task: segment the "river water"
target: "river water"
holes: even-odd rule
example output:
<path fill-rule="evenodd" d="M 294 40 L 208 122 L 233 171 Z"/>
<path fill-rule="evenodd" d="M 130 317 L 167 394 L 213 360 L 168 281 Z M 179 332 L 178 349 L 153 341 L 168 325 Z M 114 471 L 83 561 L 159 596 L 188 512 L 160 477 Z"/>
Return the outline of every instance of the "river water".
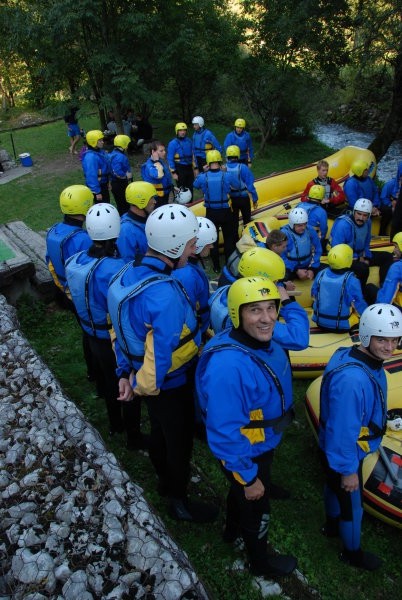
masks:
<path fill-rule="evenodd" d="M 374 134 L 359 132 L 351 129 L 346 126 L 338 124 L 323 124 L 315 126 L 314 133 L 319 140 L 335 150 L 338 150 L 347 145 L 352 145 L 366 148 L 374 138 Z M 392 144 L 385 155 L 378 164 L 377 171 L 378 178 L 384 182 L 396 176 L 398 163 L 402 160 L 402 138 Z"/>

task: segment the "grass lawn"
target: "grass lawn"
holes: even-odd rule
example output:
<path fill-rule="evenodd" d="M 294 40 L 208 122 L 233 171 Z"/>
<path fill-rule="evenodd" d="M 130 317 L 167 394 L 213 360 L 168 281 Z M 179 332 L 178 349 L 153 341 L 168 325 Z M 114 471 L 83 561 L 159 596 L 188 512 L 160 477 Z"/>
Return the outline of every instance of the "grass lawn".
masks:
<path fill-rule="evenodd" d="M 377 573 L 364 573 L 343 565 L 338 559 L 339 541 L 325 539 L 319 532 L 323 519 L 322 490 L 323 480 L 315 441 L 304 414 L 303 399 L 308 382 L 299 380 L 294 383 L 297 417 L 295 424 L 286 431 L 283 442 L 276 454 L 274 465 L 275 480 L 292 490 L 292 499 L 285 501 L 273 501 L 270 525 L 270 542 L 280 551 L 293 553 L 298 557 L 300 569 L 311 587 L 318 591 L 318 596 L 311 593 L 308 588 L 293 578 L 283 582 L 284 593 L 290 598 L 308 599 L 320 597 L 326 600 L 386 600 L 399 597 L 402 585 L 401 564 L 401 532 L 365 515 L 363 530 L 363 546 L 381 555 L 385 561 L 384 567 Z M 213 525 L 203 526 L 176 523 L 167 516 L 165 504 L 155 492 L 155 478 L 147 456 L 139 452 L 130 452 L 125 449 L 123 437 L 108 440 L 105 409 L 102 402 L 96 399 L 94 386 L 86 381 L 79 331 L 75 321 L 68 312 L 62 310 L 53 303 L 48 305 L 26 298 L 19 303 L 19 317 L 25 334 L 53 371 L 65 390 L 104 437 L 108 446 L 116 455 L 134 480 L 143 487 L 145 496 L 161 515 L 172 535 L 186 551 L 195 568 L 215 599 L 255 600 L 260 597 L 247 574 L 233 571 L 230 566 L 240 555 L 221 541 L 220 534 L 223 524 L 226 484 L 205 443 L 196 440 L 193 458 L 193 471 L 199 481 L 192 484 L 192 492 L 201 494 L 205 498 L 214 498 L 222 507 L 219 521 Z M 13 132 L 17 153 L 30 152 L 34 162 L 32 173 L 0 187 L 1 221 L 22 220 L 36 231 L 44 230 L 60 219 L 58 200 L 62 188 L 74 183 L 84 183 L 78 158 L 69 156 L 65 124 L 61 121 L 33 128 Z M 266 155 L 255 158 L 253 169 L 257 177 L 317 160 L 330 154 L 330 150 L 317 142 L 309 140 L 269 146 Z M 158 122 L 156 133 L 166 143 L 174 134 L 174 123 Z M 86 130 L 99 127 L 94 116 L 81 118 L 80 123 Z M 12 152 L 9 134 L 0 132 L 1 146 Z M 211 123 L 211 128 L 221 141 L 228 129 Z M 135 175 L 139 172 L 142 155 L 133 155 L 132 160 Z M 144 408 L 144 428 L 148 427 Z"/>

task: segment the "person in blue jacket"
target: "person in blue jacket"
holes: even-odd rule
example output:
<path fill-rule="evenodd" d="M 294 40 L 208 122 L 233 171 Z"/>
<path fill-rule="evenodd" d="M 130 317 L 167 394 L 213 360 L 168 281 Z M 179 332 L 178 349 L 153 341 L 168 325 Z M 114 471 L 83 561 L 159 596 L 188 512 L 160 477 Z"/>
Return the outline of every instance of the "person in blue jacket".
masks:
<path fill-rule="evenodd" d="M 141 410 L 139 402 L 122 403 L 117 400 L 119 394 L 118 381 L 116 374 L 116 361 L 111 338 L 111 324 L 108 318 L 107 297 L 108 287 L 111 279 L 126 265 L 119 255 L 115 242 L 120 230 L 120 219 L 117 209 L 109 203 L 96 203 L 87 213 L 86 225 L 89 236 L 93 242 L 90 248 L 82 251 L 70 257 L 66 264 L 66 275 L 70 291 L 82 329 L 86 333 L 93 360 L 98 394 L 105 399 L 109 423 L 110 435 L 126 431 L 128 449 L 145 448 L 145 440 L 140 431 Z"/>
<path fill-rule="evenodd" d="M 203 116 L 196 116 L 192 119 L 192 123 L 194 131 L 192 140 L 193 146 L 193 163 L 195 166 L 195 176 L 202 172 L 207 163 L 206 154 L 209 150 L 216 150 L 222 153 L 222 148 L 218 140 L 210 130 L 205 128 Z"/>
<path fill-rule="evenodd" d="M 115 348 L 119 381 L 119 400 L 128 401 L 137 396 L 143 396 L 148 410 L 151 430 L 150 435 L 149 454 L 158 478 L 158 493 L 169 498 L 171 516 L 179 521 L 202 522 L 213 520 L 217 517 L 216 507 L 190 499 L 187 490 L 190 474 L 190 462 L 192 450 L 194 423 L 193 387 L 195 370 L 201 338 L 197 317 L 188 295 L 179 281 L 171 276 L 179 261 L 183 264 L 194 251 L 199 228 L 195 215 L 186 207 L 175 204 L 170 204 L 155 209 L 148 218 L 146 225 L 148 251 L 142 259 L 128 264 L 110 283 L 108 295 L 108 309 L 116 336 Z"/>
<path fill-rule="evenodd" d="M 306 199 L 298 205 L 298 206 L 306 211 L 308 215 L 308 224 L 316 230 L 321 241 L 322 250 L 323 254 L 326 254 L 326 247 L 328 242 L 327 238 L 328 226 L 328 214 L 322 204 L 325 198 L 325 187 L 316 183 L 308 189 Z"/>
<path fill-rule="evenodd" d="M 398 165 L 396 177 L 396 182 L 395 187 L 393 191 L 393 197 L 397 200 L 394 206 L 394 210 L 391 223 L 391 231 L 390 235 L 391 239 L 393 238 L 396 233 L 402 231 L 402 160 Z"/>
<path fill-rule="evenodd" d="M 281 300 L 281 307 L 280 314 L 282 321 L 275 324 L 273 339 L 282 347 L 287 350 L 304 350 L 309 344 L 309 320 L 305 309 L 289 296 L 281 282 L 285 274 L 285 265 L 281 257 L 267 248 L 257 247 L 245 251 L 241 256 L 238 265 L 238 275 L 236 279 L 243 277 L 263 276 L 277 284 Z M 230 285 L 226 285 L 217 289 L 211 296 L 209 301 L 210 309 L 211 328 L 216 334 L 232 325 L 228 311 L 227 299 Z"/>
<path fill-rule="evenodd" d="M 87 232 L 83 227 L 86 215 L 93 202 L 93 196 L 91 190 L 87 187 L 83 185 L 73 185 L 64 189 L 60 195 L 60 208 L 64 216 L 63 221 L 54 225 L 48 230 L 46 238 L 46 262 L 55 284 L 60 291 L 69 298 L 68 286 L 65 271 L 65 264 L 68 258 L 81 250 L 85 250 L 91 246 L 92 242 Z"/>
<path fill-rule="evenodd" d="M 371 235 L 371 226 L 372 202 L 365 198 L 360 198 L 355 203 L 352 215 L 347 214 L 339 216 L 334 222 L 331 232 L 330 241 L 332 247 L 341 244 L 348 244 L 353 249 L 353 260 L 351 269 L 355 273 L 361 284 L 364 294 L 369 274 L 369 267 L 373 265 L 379 266 L 379 270 L 380 284 L 384 281 L 388 269 L 392 261 L 392 257 L 391 253 L 379 251 L 373 251 L 370 249 Z"/>
<path fill-rule="evenodd" d="M 217 239 L 217 233 L 215 225 L 208 219 L 204 217 L 197 217 L 199 228 L 195 250 L 188 258 L 187 264 L 181 267 L 179 262 L 179 268 L 174 270 L 173 275 L 177 280 L 181 282 L 187 293 L 196 312 L 202 336 L 205 340 L 205 335 L 210 323 L 210 311 L 208 302 L 210 294 L 209 289 L 209 280 L 202 265 L 203 259 L 209 256 L 210 251 Z"/>
<path fill-rule="evenodd" d="M 82 157 L 82 166 L 86 184 L 91 190 L 93 194 L 94 202 L 110 202 L 109 182 L 110 176 L 110 167 L 109 156 L 103 148 L 104 144 L 104 134 L 99 130 L 92 130 L 87 132 L 86 137 L 87 150 Z"/>
<path fill-rule="evenodd" d="M 154 209 L 158 198 L 155 187 L 149 183 L 141 181 L 137 181 L 129 184 L 126 189 L 125 194 L 126 201 L 129 207 L 128 211 L 121 217 L 121 227 L 119 236 L 117 240 L 117 246 L 120 254 L 125 262 L 129 262 L 133 260 L 137 257 L 145 255 L 148 247 L 145 231 L 146 222 L 148 217 Z"/>
<path fill-rule="evenodd" d="M 367 303 L 363 297 L 360 283 L 350 268 L 353 261 L 353 249 L 346 244 L 340 244 L 331 248 L 328 254 L 328 267 L 320 272 L 314 280 L 311 291 L 311 295 L 314 299 L 312 320 L 322 329 L 339 332 L 347 331 L 358 322 L 357 316 L 362 314 L 367 307 Z"/>
<path fill-rule="evenodd" d="M 150 156 L 146 162 L 141 167 L 141 174 L 143 181 L 150 183 L 154 186 L 157 192 L 158 199 L 155 208 L 165 205 L 169 202 L 169 197 L 173 187 L 172 177 L 166 158 L 166 149 L 164 144 L 159 140 L 155 140 L 151 142 L 150 152 Z"/>
<path fill-rule="evenodd" d="M 73 185 L 64 189 L 60 195 L 60 207 L 64 217 L 63 221 L 54 225 L 48 230 L 46 238 L 46 255 L 45 260 L 56 287 L 58 298 L 63 306 L 72 312 L 79 322 L 77 314 L 69 292 L 65 269 L 65 265 L 68 259 L 76 253 L 89 248 L 92 242 L 87 232 L 83 227 L 86 215 L 93 202 L 93 195 L 90 189 L 83 185 Z M 87 369 L 87 376 L 90 381 L 94 380 L 94 372 L 90 350 L 87 337 L 83 331 L 82 341 L 84 357 Z"/>
<path fill-rule="evenodd" d="M 228 147 L 234 145 L 239 147 L 240 153 L 239 158 L 239 162 L 244 164 L 251 168 L 254 155 L 254 150 L 250 134 L 245 130 L 246 122 L 244 118 L 237 118 L 234 123 L 234 130 L 228 133 L 224 141 L 224 150 L 227 154 Z"/>
<path fill-rule="evenodd" d="M 194 188 L 202 190 L 204 197 L 204 204 L 206 208 L 206 217 L 212 221 L 216 227 L 217 231 L 221 229 L 223 238 L 225 259 L 227 260 L 235 248 L 235 243 L 233 231 L 233 226 L 232 213 L 229 202 L 229 195 L 232 187 L 236 186 L 235 176 L 231 173 L 225 171 L 222 167 L 222 158 L 219 150 L 211 150 L 207 152 L 205 172 L 199 174 L 194 182 Z M 211 254 L 214 272 L 218 273 L 220 270 L 219 253 L 219 243 L 217 239 Z"/>
<path fill-rule="evenodd" d="M 352 175 L 345 182 L 344 187 L 344 191 L 349 208 L 353 211 L 356 201 L 360 198 L 366 198 L 372 202 L 372 217 L 378 216 L 381 218 L 380 231 L 380 235 L 385 235 L 387 227 L 392 217 L 392 207 L 390 202 L 386 198 L 382 204 L 380 197 L 379 190 L 377 186 L 369 175 L 369 164 L 363 160 L 358 160 L 351 164 Z"/>
<path fill-rule="evenodd" d="M 402 311 L 402 232 L 399 232 L 394 236 L 392 241 L 395 247 L 394 254 L 394 262 L 390 267 L 383 283 L 377 294 L 377 302 L 386 303 L 391 303 L 396 306 L 398 306 Z"/>
<path fill-rule="evenodd" d="M 263 277 L 240 278 L 230 286 L 228 297 L 228 307 L 233 327 L 225 330 L 212 338 L 206 345 L 200 357 L 196 373 L 196 391 L 206 426 L 208 444 L 230 485 L 227 501 L 226 521 L 224 540 L 230 542 L 242 535 L 250 561 L 250 571 L 255 575 L 268 577 L 286 575 L 292 572 L 298 564 L 294 556 L 268 553 L 267 545 L 270 504 L 269 488 L 271 479 L 271 465 L 275 448 L 279 445 L 285 428 L 293 419 L 292 381 L 290 363 L 285 352 L 272 338 L 280 306 L 280 296 L 277 288 L 273 282 Z"/>
<path fill-rule="evenodd" d="M 399 343 L 402 333 L 402 320 L 400 310 L 388 304 L 372 304 L 361 315 L 359 330 L 361 346 L 338 349 L 327 364 L 321 384 L 320 403 L 319 444 L 326 477 L 324 496 L 326 519 L 322 532 L 329 537 L 341 536 L 343 550 L 339 558 L 348 564 L 367 570 L 376 570 L 381 564 L 381 558 L 361 549 L 362 495 L 362 461 L 368 454 L 377 451 L 386 428 L 387 412 L 387 382 L 382 361 L 391 358 Z"/>
<path fill-rule="evenodd" d="M 240 156 L 240 148 L 235 145 L 227 146 L 226 153 L 227 162 L 226 165 L 226 170 L 233 175 L 236 181 L 236 186 L 231 188 L 230 194 L 234 231 L 235 242 L 239 240 L 239 213 L 241 213 L 244 226 L 251 221 L 251 199 L 254 211 L 258 206 L 258 195 L 254 183 L 254 176 L 250 168 L 239 160 Z"/>
<path fill-rule="evenodd" d="M 285 263 L 286 269 L 286 274 L 285 278 L 288 280 L 297 279 L 303 280 L 307 279 L 312 280 L 317 272 L 323 268 L 320 262 L 322 251 L 321 243 L 317 233 L 313 227 L 308 224 L 308 214 L 304 209 L 299 206 L 289 212 L 289 223 L 280 229 L 287 235 L 287 248 L 282 257 Z"/>
<path fill-rule="evenodd" d="M 194 172 L 193 167 L 193 146 L 192 141 L 187 134 L 187 125 L 183 121 L 175 124 L 176 137 L 171 140 L 168 144 L 167 153 L 167 159 L 171 173 L 177 187 L 189 189 L 193 193 Z"/>
<path fill-rule="evenodd" d="M 116 135 L 113 141 L 114 145 L 114 150 L 109 154 L 111 177 L 111 187 L 118 211 L 121 217 L 129 208 L 125 198 L 125 192 L 128 185 L 132 179 L 132 169 L 127 154 L 127 149 L 131 141 L 130 137 L 126 135 Z"/>

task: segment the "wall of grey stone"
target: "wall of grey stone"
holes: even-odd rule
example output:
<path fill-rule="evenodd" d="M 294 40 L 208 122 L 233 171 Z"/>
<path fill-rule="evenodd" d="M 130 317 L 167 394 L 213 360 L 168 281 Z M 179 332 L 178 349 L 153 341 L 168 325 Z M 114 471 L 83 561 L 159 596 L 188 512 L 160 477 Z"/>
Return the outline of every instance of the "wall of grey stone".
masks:
<path fill-rule="evenodd" d="M 14 309 L 0 295 L 0 596 L 2 600 L 37 600 L 48 598 L 74 600 L 139 598 L 176 600 L 181 599 L 207 599 L 208 595 L 185 554 L 169 536 L 162 521 L 152 511 L 143 496 L 141 488 L 132 482 L 113 454 L 108 451 L 98 433 L 86 420 L 75 404 L 68 399 L 50 371 L 20 332 Z"/>

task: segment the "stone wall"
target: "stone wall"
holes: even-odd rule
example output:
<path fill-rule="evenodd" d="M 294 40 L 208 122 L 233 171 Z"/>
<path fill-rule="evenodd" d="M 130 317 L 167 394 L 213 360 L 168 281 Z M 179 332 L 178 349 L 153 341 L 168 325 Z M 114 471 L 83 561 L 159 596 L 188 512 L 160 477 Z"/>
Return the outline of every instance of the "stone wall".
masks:
<path fill-rule="evenodd" d="M 106 448 L 98 432 L 89 424 L 74 403 L 69 400 L 52 374 L 19 331 L 14 309 L 0 295 L 0 597 L 4 600 L 40 600 L 45 598 L 74 600 L 140 598 L 176 600 L 180 599 L 207 600 L 208 596 L 184 553 L 169 536 L 162 522 L 152 511 L 143 496 L 141 488 L 132 482 L 115 457 Z"/>

